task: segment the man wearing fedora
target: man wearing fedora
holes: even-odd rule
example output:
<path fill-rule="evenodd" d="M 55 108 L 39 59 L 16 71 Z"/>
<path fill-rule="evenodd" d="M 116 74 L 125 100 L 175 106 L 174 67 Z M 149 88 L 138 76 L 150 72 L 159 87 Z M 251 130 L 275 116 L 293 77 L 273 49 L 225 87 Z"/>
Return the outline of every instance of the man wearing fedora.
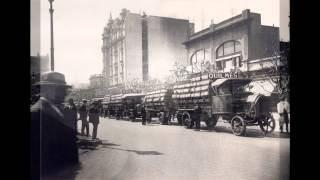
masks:
<path fill-rule="evenodd" d="M 31 108 L 31 169 L 33 177 L 37 179 L 44 175 L 52 173 L 67 165 L 78 164 L 78 152 L 73 149 L 76 145 L 76 136 L 72 132 L 74 127 L 72 123 L 68 123 L 65 119 L 63 114 L 58 107 L 63 102 L 69 87 L 65 81 L 65 77 L 63 74 L 56 72 L 47 72 L 42 74 L 40 82 L 35 84 L 35 85 L 40 87 L 40 98 Z"/>
<path fill-rule="evenodd" d="M 93 127 L 92 136 L 92 140 L 96 140 L 97 138 L 97 132 L 99 121 L 99 106 L 98 101 L 94 101 L 91 105 L 91 107 L 89 109 L 89 122 L 92 123 Z"/>

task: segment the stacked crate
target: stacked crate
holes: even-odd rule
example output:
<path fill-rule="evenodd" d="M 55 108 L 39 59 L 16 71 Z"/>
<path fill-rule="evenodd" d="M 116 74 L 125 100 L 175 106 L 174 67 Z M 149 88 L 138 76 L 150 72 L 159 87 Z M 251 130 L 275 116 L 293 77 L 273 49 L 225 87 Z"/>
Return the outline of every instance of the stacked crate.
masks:
<path fill-rule="evenodd" d="M 210 80 L 207 75 L 208 74 L 200 76 L 191 78 L 189 81 L 186 81 L 174 86 L 173 89 L 173 94 L 172 98 L 179 106 L 179 108 L 192 108 L 194 107 L 194 103 L 198 102 L 203 110 L 205 111 L 209 111 L 210 107 L 209 88 Z"/>

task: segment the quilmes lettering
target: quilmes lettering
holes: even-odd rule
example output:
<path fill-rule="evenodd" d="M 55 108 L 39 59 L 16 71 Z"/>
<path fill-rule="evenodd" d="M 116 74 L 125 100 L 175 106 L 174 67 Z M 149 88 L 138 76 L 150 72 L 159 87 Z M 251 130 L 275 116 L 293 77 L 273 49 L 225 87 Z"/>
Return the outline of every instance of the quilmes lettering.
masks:
<path fill-rule="evenodd" d="M 236 72 L 225 72 L 223 73 L 209 73 L 208 76 L 209 79 L 213 79 L 226 78 L 238 78 L 238 73 Z"/>

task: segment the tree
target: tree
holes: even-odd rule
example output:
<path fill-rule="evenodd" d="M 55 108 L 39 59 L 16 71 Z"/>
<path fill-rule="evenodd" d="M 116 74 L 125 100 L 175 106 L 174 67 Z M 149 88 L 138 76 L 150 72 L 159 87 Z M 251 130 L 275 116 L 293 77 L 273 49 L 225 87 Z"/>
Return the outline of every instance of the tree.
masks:
<path fill-rule="evenodd" d="M 273 85 L 279 97 L 288 96 L 290 92 L 289 86 L 290 80 L 289 73 L 288 75 L 289 65 L 289 46 L 284 46 L 280 45 L 280 51 L 279 48 L 279 41 L 274 41 L 270 47 L 266 49 L 265 53 L 267 54 L 271 54 L 270 60 L 268 65 L 266 65 L 262 62 L 260 62 L 260 66 L 264 73 L 264 76 L 267 78 L 271 85 Z"/>

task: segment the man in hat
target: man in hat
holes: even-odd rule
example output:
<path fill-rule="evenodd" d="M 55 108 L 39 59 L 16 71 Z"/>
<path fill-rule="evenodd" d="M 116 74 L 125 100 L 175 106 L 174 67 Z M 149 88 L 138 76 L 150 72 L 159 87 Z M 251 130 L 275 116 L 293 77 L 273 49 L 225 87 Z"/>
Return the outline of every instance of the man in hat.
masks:
<path fill-rule="evenodd" d="M 82 122 L 81 133 L 82 136 L 87 135 L 85 136 L 89 136 L 89 125 L 87 120 L 88 112 L 87 103 L 87 99 L 86 101 L 84 98 L 83 103 L 80 108 L 79 110 L 80 112 L 80 118 Z M 86 131 L 86 134 L 84 134 L 84 131 Z"/>
<path fill-rule="evenodd" d="M 89 109 L 89 122 L 92 123 L 93 126 L 92 139 L 93 140 L 97 139 L 97 132 L 99 121 L 99 106 L 98 101 L 94 101 Z"/>
<path fill-rule="evenodd" d="M 195 102 L 194 111 L 192 115 L 192 121 L 194 121 L 196 126 L 196 129 L 199 130 L 200 130 L 200 120 L 202 111 L 199 103 L 197 102 L 196 104 Z"/>
<path fill-rule="evenodd" d="M 47 72 L 42 74 L 40 82 L 34 85 L 40 86 L 40 98 L 31 108 L 31 169 L 33 178 L 38 179 L 44 175 L 55 172 L 66 165 L 70 165 L 78 163 L 78 151 L 75 151 L 69 147 L 76 147 L 76 137 L 72 134 L 73 128 L 72 124 L 66 122 L 62 113 L 57 106 L 64 102 L 65 97 L 67 94 L 67 90 L 71 86 L 66 85 L 65 78 L 63 74 L 56 72 Z"/>
<path fill-rule="evenodd" d="M 280 116 L 279 120 L 279 124 L 281 133 L 283 132 L 283 126 L 285 122 L 286 125 L 286 132 L 289 133 L 288 125 L 289 123 L 289 117 L 288 115 L 290 112 L 289 104 L 285 97 L 281 97 L 280 100 L 280 101 L 277 105 L 277 110 Z"/>

